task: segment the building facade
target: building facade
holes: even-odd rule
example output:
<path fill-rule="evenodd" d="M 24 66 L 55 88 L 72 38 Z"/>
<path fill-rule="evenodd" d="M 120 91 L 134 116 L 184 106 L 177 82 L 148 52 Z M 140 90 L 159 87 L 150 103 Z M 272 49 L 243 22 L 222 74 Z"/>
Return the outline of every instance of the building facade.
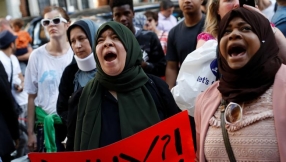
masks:
<path fill-rule="evenodd" d="M 89 8 L 95 8 L 99 6 L 108 5 L 109 1 L 110 0 L 0 0 L 0 17 L 3 18 L 7 16 L 8 15 L 12 18 L 17 18 L 31 16 L 38 16 L 42 14 L 41 12 L 46 6 L 53 5 L 60 6 L 67 10 L 70 13 Z M 150 2 L 159 1 L 157 0 L 132 0 L 135 2 L 133 3 L 146 2 Z"/>

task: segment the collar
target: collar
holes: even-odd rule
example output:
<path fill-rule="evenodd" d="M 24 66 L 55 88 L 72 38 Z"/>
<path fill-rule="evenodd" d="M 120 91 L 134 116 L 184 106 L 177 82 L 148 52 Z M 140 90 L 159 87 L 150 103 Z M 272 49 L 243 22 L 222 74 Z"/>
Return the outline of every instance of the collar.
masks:
<path fill-rule="evenodd" d="M 74 57 L 80 70 L 85 71 L 90 71 L 94 69 L 96 69 L 96 64 L 95 60 L 93 56 L 93 53 L 90 54 L 90 55 L 85 58 L 82 59 L 78 57 L 75 54 Z"/>

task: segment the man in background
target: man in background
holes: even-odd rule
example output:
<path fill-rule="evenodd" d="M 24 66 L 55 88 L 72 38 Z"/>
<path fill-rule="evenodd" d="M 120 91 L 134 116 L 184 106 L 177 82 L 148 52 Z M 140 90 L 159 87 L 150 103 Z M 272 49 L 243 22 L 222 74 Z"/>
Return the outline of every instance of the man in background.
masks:
<path fill-rule="evenodd" d="M 165 74 L 166 62 L 164 53 L 159 40 L 157 36 L 154 32 L 146 31 L 135 27 L 133 23 L 133 19 L 135 14 L 134 12 L 133 5 L 133 1 L 131 0 L 110 0 L 110 7 L 112 12 L 113 18 L 113 20 L 120 23 L 124 25 L 131 30 L 134 34 L 141 48 L 143 55 L 143 60 L 141 64 L 141 66 L 145 72 L 151 74 L 155 75 L 159 77 L 163 77 Z"/>
<path fill-rule="evenodd" d="M 157 29 L 165 32 L 169 32 L 177 23 L 177 22 L 176 18 L 172 15 L 174 10 L 174 6 L 172 1 L 170 0 L 162 0 L 160 4 L 160 12 L 158 14 L 158 24 Z"/>

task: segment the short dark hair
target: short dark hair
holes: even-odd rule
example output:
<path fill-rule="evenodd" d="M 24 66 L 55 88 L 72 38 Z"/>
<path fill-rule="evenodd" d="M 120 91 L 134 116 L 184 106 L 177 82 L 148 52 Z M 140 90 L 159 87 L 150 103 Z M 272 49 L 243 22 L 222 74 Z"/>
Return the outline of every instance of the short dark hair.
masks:
<path fill-rule="evenodd" d="M 286 0 L 276 0 L 276 1 L 278 5 L 285 4 L 286 2 Z"/>
<path fill-rule="evenodd" d="M 134 10 L 133 7 L 133 0 L 110 0 L 109 3 L 109 4 L 111 11 L 112 11 L 114 7 L 118 7 L 124 5 L 129 5 L 131 10 L 133 11 Z"/>
<path fill-rule="evenodd" d="M 160 4 L 160 9 L 162 10 L 166 10 L 170 8 L 174 7 L 174 5 L 172 1 L 170 0 L 162 0 Z"/>
<path fill-rule="evenodd" d="M 24 23 L 22 19 L 19 18 L 12 20 L 12 24 L 11 22 L 12 26 L 17 26 L 21 29 L 23 27 Z"/>
<path fill-rule="evenodd" d="M 13 42 L 11 42 L 11 43 L 1 48 L 0 50 L 5 50 L 9 48 Z"/>
<path fill-rule="evenodd" d="M 204 6 L 207 5 L 208 1 L 209 0 L 203 0 L 202 4 L 200 4 Z"/>
<path fill-rule="evenodd" d="M 150 11 L 146 11 L 144 14 L 148 20 L 148 17 L 152 17 L 157 23 L 158 21 L 158 13 Z"/>

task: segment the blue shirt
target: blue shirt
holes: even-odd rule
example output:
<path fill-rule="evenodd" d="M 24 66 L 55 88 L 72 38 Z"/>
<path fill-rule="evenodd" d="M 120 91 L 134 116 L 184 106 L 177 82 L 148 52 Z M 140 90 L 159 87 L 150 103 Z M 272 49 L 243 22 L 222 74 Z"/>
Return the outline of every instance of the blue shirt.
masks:
<path fill-rule="evenodd" d="M 275 25 L 284 35 L 286 38 L 286 6 L 279 6 L 278 5 L 277 10 L 273 17 L 271 21 L 273 21 L 271 22 L 275 24 Z"/>

